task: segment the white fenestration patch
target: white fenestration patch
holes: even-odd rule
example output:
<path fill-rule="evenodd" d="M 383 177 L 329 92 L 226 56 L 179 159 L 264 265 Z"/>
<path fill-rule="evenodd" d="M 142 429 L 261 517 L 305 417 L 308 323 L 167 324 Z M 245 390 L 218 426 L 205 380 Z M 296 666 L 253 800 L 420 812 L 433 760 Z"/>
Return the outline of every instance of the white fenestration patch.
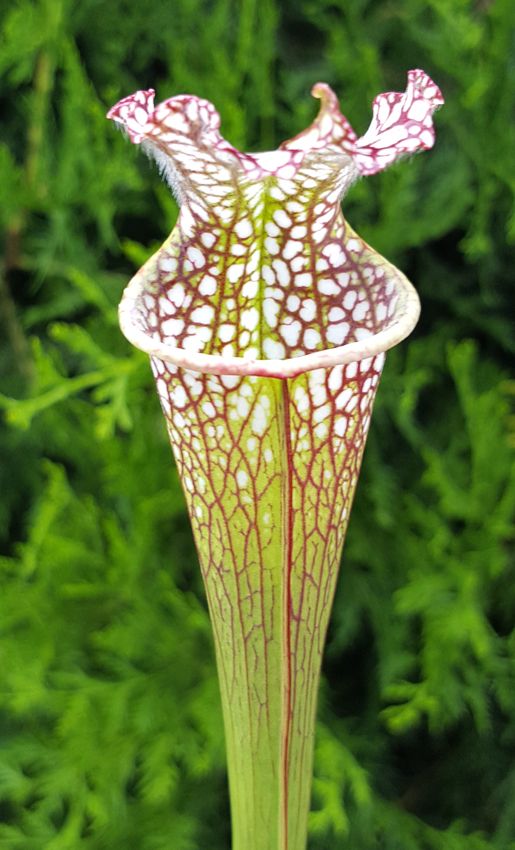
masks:
<path fill-rule="evenodd" d="M 212 247 L 216 241 L 216 237 L 212 232 L 206 231 L 201 234 L 201 241 L 204 246 L 208 248 Z"/>
<path fill-rule="evenodd" d="M 209 275 L 205 275 L 202 279 L 199 285 L 199 292 L 201 295 L 208 296 L 212 295 L 216 292 L 217 284 L 215 278 Z"/>
<path fill-rule="evenodd" d="M 264 265 L 261 270 L 262 276 L 265 282 L 270 285 L 274 284 L 276 280 L 275 275 L 271 267 L 267 265 Z"/>
<path fill-rule="evenodd" d="M 227 323 L 223 323 L 225 324 L 221 324 L 218 330 L 218 336 L 222 343 L 227 343 L 231 341 L 234 337 L 236 330 L 234 325 Z"/>
<path fill-rule="evenodd" d="M 160 260 L 160 269 L 164 272 L 176 272 L 178 265 L 178 261 L 176 257 L 171 257 L 167 256 Z"/>
<path fill-rule="evenodd" d="M 168 295 L 169 300 L 177 307 L 181 307 L 184 301 L 185 297 L 185 287 L 180 283 L 176 283 L 172 288 Z"/>
<path fill-rule="evenodd" d="M 215 407 L 210 401 L 202 402 L 201 408 L 205 415 L 210 419 L 215 417 L 216 413 Z"/>
<path fill-rule="evenodd" d="M 284 341 L 289 348 L 293 348 L 297 344 L 302 328 L 300 321 L 296 320 L 289 322 L 285 322 L 279 326 L 279 331 Z"/>
<path fill-rule="evenodd" d="M 327 295 L 336 295 L 340 293 L 340 287 L 332 280 L 328 278 L 324 278 L 319 280 L 317 285 L 320 293 Z"/>
<path fill-rule="evenodd" d="M 279 252 L 279 244 L 274 238 L 270 237 L 266 237 L 264 241 L 264 245 L 266 250 L 272 255 L 277 255 Z"/>
<path fill-rule="evenodd" d="M 289 261 L 291 259 L 303 250 L 303 243 L 299 241 L 291 239 L 287 241 L 282 253 L 285 259 Z"/>
<path fill-rule="evenodd" d="M 368 301 L 365 300 L 357 304 L 353 311 L 352 315 L 353 321 L 362 321 L 365 317 L 369 309 Z"/>
<path fill-rule="evenodd" d="M 195 246 L 190 246 L 187 250 L 187 255 L 190 260 L 196 268 L 200 268 L 205 265 L 205 259 L 203 255 L 199 249 Z"/>
<path fill-rule="evenodd" d="M 313 278 L 311 273 L 300 273 L 302 274 L 297 274 L 295 278 L 295 282 L 296 286 L 303 287 L 310 287 L 313 282 Z"/>
<path fill-rule="evenodd" d="M 300 311 L 300 318 L 307 322 L 311 321 L 315 318 L 316 312 L 316 303 L 311 299 L 304 299 L 302 303 L 302 307 Z"/>
<path fill-rule="evenodd" d="M 336 242 L 331 242 L 322 249 L 323 254 L 327 257 L 330 264 L 334 268 L 342 265 L 345 260 L 345 255 L 340 244 Z"/>
<path fill-rule="evenodd" d="M 343 379 L 343 365 L 337 365 L 332 368 L 329 374 L 328 381 L 328 386 L 330 391 L 334 393 L 342 387 Z"/>
<path fill-rule="evenodd" d="M 254 274 L 259 271 L 260 256 L 259 251 L 255 250 L 250 252 L 250 254 L 247 260 L 246 267 L 247 276 L 248 275 Z"/>
<path fill-rule="evenodd" d="M 263 342 L 263 351 L 267 359 L 284 359 L 286 355 L 286 351 L 285 347 L 281 342 L 267 338 Z"/>
<path fill-rule="evenodd" d="M 161 327 L 163 335 L 166 336 L 176 337 L 180 335 L 184 328 L 184 321 L 180 319 L 171 318 L 163 321 Z"/>
<path fill-rule="evenodd" d="M 241 396 L 236 396 L 236 413 L 238 418 L 244 420 L 248 415 L 250 410 L 250 406 L 249 401 Z"/>
<path fill-rule="evenodd" d="M 281 259 L 277 259 L 273 261 L 273 266 L 276 272 L 277 276 L 277 282 L 282 286 L 287 286 L 290 281 L 290 271 L 288 265 Z"/>
<path fill-rule="evenodd" d="M 304 336 L 303 338 L 305 347 L 309 350 L 313 350 L 320 344 L 321 340 L 320 333 L 315 329 L 309 328 L 304 332 Z"/>
<path fill-rule="evenodd" d="M 385 304 L 381 302 L 376 307 L 375 314 L 376 312 L 376 318 L 378 322 L 383 322 L 387 315 L 387 309 Z"/>
<path fill-rule="evenodd" d="M 192 311 L 191 318 L 193 322 L 203 325 L 210 325 L 214 317 L 214 307 L 208 304 L 205 304 Z"/>
<path fill-rule="evenodd" d="M 259 280 L 256 276 L 253 279 L 247 280 L 245 284 L 242 286 L 241 293 L 242 297 L 251 299 L 256 297 L 258 293 L 259 289 Z"/>
<path fill-rule="evenodd" d="M 270 196 L 275 199 L 281 201 L 283 201 L 285 198 L 284 192 L 281 191 L 278 186 L 273 186 L 270 190 Z"/>
<path fill-rule="evenodd" d="M 306 212 L 305 207 L 297 201 L 289 201 L 286 205 L 286 209 L 291 213 L 296 215 L 300 214 L 305 218 Z"/>
<path fill-rule="evenodd" d="M 337 346 L 343 345 L 349 332 L 350 327 L 347 322 L 340 322 L 329 326 L 326 332 L 326 339 L 328 342 Z"/>
<path fill-rule="evenodd" d="M 243 263 L 237 263 L 230 266 L 227 270 L 226 276 L 229 282 L 235 283 L 242 277 L 243 273 L 245 267 Z"/>
<path fill-rule="evenodd" d="M 357 300 L 357 292 L 354 290 L 350 290 L 346 292 L 343 301 L 343 306 L 348 310 L 352 310 Z"/>
<path fill-rule="evenodd" d="M 334 426 L 334 430 L 336 434 L 340 437 L 344 436 L 346 432 L 348 424 L 348 420 L 347 417 L 339 417 L 335 422 Z"/>
<path fill-rule="evenodd" d="M 269 399 L 264 395 L 255 405 L 252 418 L 251 426 L 253 433 L 259 436 L 263 436 L 267 428 L 269 420 L 269 408 L 270 404 Z M 264 405 L 266 401 L 268 404 Z"/>
<path fill-rule="evenodd" d="M 237 236 L 242 239 L 245 239 L 251 236 L 253 232 L 253 228 L 250 219 L 241 219 L 235 226 L 234 230 Z"/>
<path fill-rule="evenodd" d="M 263 314 L 265 319 L 267 323 L 270 328 L 275 328 L 277 324 L 277 317 L 279 310 L 280 306 L 278 302 L 270 298 L 265 298 L 263 302 Z"/>
<path fill-rule="evenodd" d="M 341 321 L 345 319 L 346 315 L 345 311 L 339 307 L 334 307 L 329 310 L 328 318 L 330 322 L 337 322 Z"/>
<path fill-rule="evenodd" d="M 273 212 L 273 218 L 279 227 L 283 228 L 290 228 L 292 225 L 292 221 L 289 217 L 284 210 L 280 209 Z"/>
<path fill-rule="evenodd" d="M 254 330 L 258 326 L 259 320 L 259 313 L 257 308 L 253 307 L 242 311 L 241 317 L 241 326 L 246 329 L 250 331 Z"/>
<path fill-rule="evenodd" d="M 179 385 L 175 387 L 170 396 L 171 401 L 174 407 L 179 408 L 183 408 L 188 404 L 188 399 L 185 391 L 183 387 Z"/>
<path fill-rule="evenodd" d="M 332 406 L 329 402 L 315 409 L 313 416 L 313 421 L 317 424 L 322 422 L 330 417 L 332 412 Z"/>
<path fill-rule="evenodd" d="M 309 383 L 309 388 L 313 405 L 317 407 L 326 403 L 327 399 L 327 391 L 325 383 L 326 376 L 324 370 L 313 370 L 309 375 L 308 379 Z"/>
<path fill-rule="evenodd" d="M 223 386 L 228 389 L 233 389 L 238 386 L 242 379 L 239 375 L 221 375 L 220 380 Z M 235 330 L 233 327 L 233 332 Z"/>
<path fill-rule="evenodd" d="M 351 388 L 347 387 L 337 396 L 336 401 L 336 405 L 338 410 L 342 410 L 346 409 L 349 403 L 353 397 L 353 391 Z"/>
<path fill-rule="evenodd" d="M 357 341 L 361 341 L 369 338 L 373 336 L 373 332 L 366 328 L 357 328 L 354 334 Z"/>
<path fill-rule="evenodd" d="M 298 413 L 300 414 L 308 412 L 310 407 L 309 397 L 304 387 L 299 386 L 295 389 L 293 397 L 294 402 Z"/>
<path fill-rule="evenodd" d="M 250 334 L 248 330 L 244 330 L 240 332 L 239 337 L 239 347 L 242 349 L 246 349 L 250 342 Z"/>

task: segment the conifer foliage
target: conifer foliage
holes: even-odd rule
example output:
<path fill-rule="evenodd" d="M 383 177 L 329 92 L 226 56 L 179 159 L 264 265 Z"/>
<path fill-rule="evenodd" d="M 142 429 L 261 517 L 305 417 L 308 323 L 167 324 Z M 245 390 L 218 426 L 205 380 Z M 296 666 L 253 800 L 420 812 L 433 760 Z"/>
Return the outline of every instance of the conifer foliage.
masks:
<path fill-rule="evenodd" d="M 0 10 L 1 139 L 0 166 L 2 253 L 0 272 L 2 459 L 0 476 L 0 847 L 6 850 L 226 850 L 230 842 L 221 719 L 209 623 L 188 521 L 146 358 L 123 341 L 115 312 L 125 282 L 169 233 L 178 211 L 156 172 L 105 120 L 106 108 L 128 91 L 153 86 L 161 97 L 190 91 L 217 103 L 230 143 L 247 150 L 270 150 L 313 118 L 308 90 L 317 79 L 325 79 L 341 93 L 344 110 L 362 133 L 368 124 L 367 105 L 376 91 L 401 90 L 407 67 L 425 67 L 447 97 L 434 152 L 356 185 L 345 201 L 346 217 L 372 245 L 407 272 L 420 291 L 424 314 L 414 338 L 387 358 L 348 536 L 328 644 L 320 704 L 309 850 L 513 850 L 515 846 L 515 668 L 513 522 L 515 501 L 513 401 L 515 385 L 506 374 L 513 345 L 506 314 L 510 290 L 509 248 L 515 238 L 512 166 L 513 67 L 509 63 L 511 2 L 328 2 L 158 0 L 149 6 L 112 0 L 18 0 Z"/>

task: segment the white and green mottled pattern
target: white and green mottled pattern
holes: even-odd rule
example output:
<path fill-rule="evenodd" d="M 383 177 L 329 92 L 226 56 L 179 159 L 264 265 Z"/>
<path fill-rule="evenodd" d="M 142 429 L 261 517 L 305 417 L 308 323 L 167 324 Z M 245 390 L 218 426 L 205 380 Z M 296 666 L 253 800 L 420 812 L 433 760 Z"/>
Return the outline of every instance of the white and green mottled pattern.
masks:
<path fill-rule="evenodd" d="M 178 223 L 168 240 L 129 284 L 119 311 L 125 336 L 149 354 L 187 502 L 204 579 L 214 634 L 226 732 L 233 827 L 233 850 L 305 850 L 317 691 L 323 649 L 343 544 L 385 351 L 410 333 L 418 318 L 418 297 L 405 277 L 356 236 L 342 216 L 339 200 L 356 177 L 378 171 L 400 155 L 433 146 L 432 112 L 442 101 L 439 90 L 423 71 L 410 71 L 405 94 L 389 93 L 375 98 L 372 125 L 360 140 L 340 112 L 335 95 L 322 83 L 313 88 L 322 101 L 320 114 L 309 128 L 271 153 L 242 154 L 219 135 L 219 118 L 211 103 L 184 94 L 153 107 L 153 91 L 139 92 L 116 105 L 109 114 L 156 158 L 182 205 Z"/>

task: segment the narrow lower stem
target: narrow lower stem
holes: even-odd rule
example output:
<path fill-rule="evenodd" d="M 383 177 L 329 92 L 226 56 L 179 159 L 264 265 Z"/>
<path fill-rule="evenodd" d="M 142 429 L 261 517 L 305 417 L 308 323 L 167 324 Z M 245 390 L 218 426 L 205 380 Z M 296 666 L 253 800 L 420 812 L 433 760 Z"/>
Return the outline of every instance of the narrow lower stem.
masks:
<path fill-rule="evenodd" d="M 188 505 L 206 591 L 214 637 L 225 729 L 233 832 L 232 850 L 306 850 L 317 698 L 322 657 L 345 533 L 365 442 L 380 364 L 368 359 L 357 378 L 358 368 L 351 364 L 348 375 L 342 366 L 306 373 L 292 379 L 208 375 L 177 369 L 154 357 L 154 371 Z"/>

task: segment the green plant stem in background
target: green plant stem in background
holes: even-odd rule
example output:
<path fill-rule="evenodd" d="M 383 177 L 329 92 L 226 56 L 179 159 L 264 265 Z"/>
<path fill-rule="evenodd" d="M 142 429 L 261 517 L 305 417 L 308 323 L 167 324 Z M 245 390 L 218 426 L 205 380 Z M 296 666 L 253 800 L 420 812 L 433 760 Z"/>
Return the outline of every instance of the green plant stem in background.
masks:
<path fill-rule="evenodd" d="M 35 61 L 30 112 L 26 135 L 26 149 L 23 173 L 24 195 L 28 199 L 32 194 L 39 204 L 45 192 L 45 185 L 40 176 L 40 162 L 43 152 L 45 140 L 45 128 L 53 87 L 56 61 L 55 54 L 57 48 L 56 43 L 61 22 L 63 4 L 59 1 L 48 5 L 49 20 L 50 22 L 48 43 L 41 47 Z M 11 271 L 20 268 L 21 262 L 22 240 L 29 210 L 24 207 L 17 207 L 7 224 L 3 262 L 0 268 L 0 311 L 14 355 L 14 362 L 25 380 L 29 385 L 34 377 L 34 369 L 29 346 L 22 326 L 19 320 L 10 289 L 8 278 Z"/>

